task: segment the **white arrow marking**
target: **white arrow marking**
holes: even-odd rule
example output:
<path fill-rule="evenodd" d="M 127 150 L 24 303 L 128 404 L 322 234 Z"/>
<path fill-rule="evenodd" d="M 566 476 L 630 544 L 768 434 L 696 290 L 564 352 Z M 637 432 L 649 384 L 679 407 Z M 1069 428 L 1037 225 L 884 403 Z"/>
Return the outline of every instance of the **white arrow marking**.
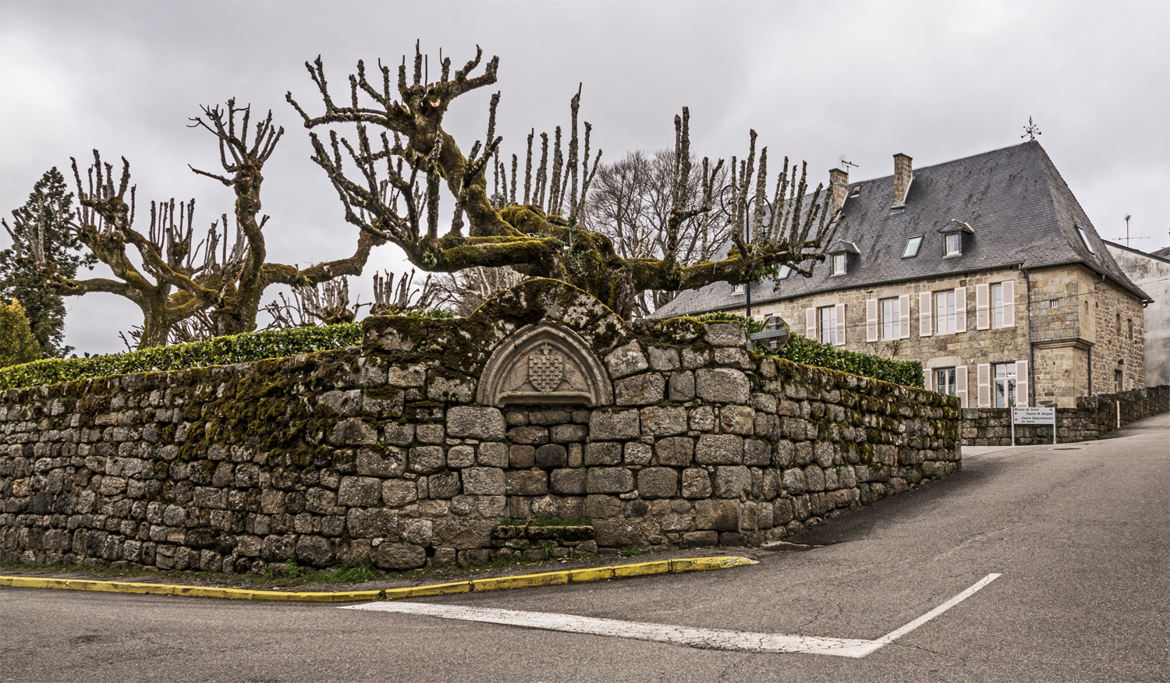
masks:
<path fill-rule="evenodd" d="M 957 595 L 918 618 L 879 638 L 872 640 L 745 632 L 720 629 L 708 629 L 562 614 L 440 604 L 387 601 L 348 606 L 342 609 L 389 612 L 565 632 L 635 639 L 684 645 L 697 648 L 768 653 L 799 653 L 861 658 L 911 632 L 952 608 L 1002 575 L 993 572 Z"/>

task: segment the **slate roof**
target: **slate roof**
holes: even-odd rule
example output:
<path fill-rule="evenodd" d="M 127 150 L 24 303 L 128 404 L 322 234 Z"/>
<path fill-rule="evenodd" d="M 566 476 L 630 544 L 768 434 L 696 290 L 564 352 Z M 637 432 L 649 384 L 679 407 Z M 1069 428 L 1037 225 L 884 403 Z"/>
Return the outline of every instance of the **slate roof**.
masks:
<path fill-rule="evenodd" d="M 1028 269 L 1081 263 L 1147 302 L 1151 298 L 1133 283 L 1116 264 L 1094 227 L 1039 142 L 1030 142 L 914 170 L 904 208 L 893 209 L 893 175 L 850 184 L 837 239 L 855 243 L 861 253 L 852 259 L 845 276 L 829 276 L 829 260 L 816 264 L 809 279 L 795 274 L 779 282 L 778 291 L 768 279 L 752 286 L 752 304 L 856 287 L 1020 266 Z M 733 294 L 728 283 L 717 283 L 683 293 L 654 313 L 659 317 L 742 307 L 745 297 Z M 970 225 L 974 234 L 965 235 L 962 257 L 944 259 L 944 235 L 938 231 L 953 219 Z M 901 258 L 909 237 L 923 236 L 917 257 Z M 1086 248 L 1077 231 L 1082 228 L 1094 252 Z"/>

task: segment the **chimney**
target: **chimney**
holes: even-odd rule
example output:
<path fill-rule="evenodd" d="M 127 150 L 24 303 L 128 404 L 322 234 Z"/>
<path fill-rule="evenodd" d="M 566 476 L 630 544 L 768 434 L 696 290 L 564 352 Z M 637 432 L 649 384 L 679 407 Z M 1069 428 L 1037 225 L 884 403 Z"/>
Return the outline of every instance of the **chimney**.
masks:
<path fill-rule="evenodd" d="M 893 154 L 894 162 L 894 189 L 893 206 L 900 206 L 905 204 L 907 194 L 913 178 L 912 165 L 912 157 L 901 153 Z"/>
<path fill-rule="evenodd" d="M 830 205 L 829 210 L 831 215 L 841 210 L 847 198 L 847 191 L 848 175 L 847 171 L 839 169 L 833 169 L 829 171 L 830 179 L 830 186 L 829 191 Z"/>

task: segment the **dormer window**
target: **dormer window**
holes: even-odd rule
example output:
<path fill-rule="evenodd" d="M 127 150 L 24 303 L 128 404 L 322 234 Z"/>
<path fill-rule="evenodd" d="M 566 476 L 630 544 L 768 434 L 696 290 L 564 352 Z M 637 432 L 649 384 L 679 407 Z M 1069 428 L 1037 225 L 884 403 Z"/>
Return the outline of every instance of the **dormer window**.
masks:
<path fill-rule="evenodd" d="M 916 236 L 910 238 L 907 243 L 903 253 L 902 258 L 911 258 L 916 257 L 919 251 L 923 238 L 922 236 Z"/>
<path fill-rule="evenodd" d="M 830 270 L 830 276 L 840 276 L 846 274 L 851 261 L 856 259 L 860 252 L 856 245 L 852 242 L 842 240 L 838 240 L 829 248 L 828 253 L 831 257 Z"/>
<path fill-rule="evenodd" d="M 945 236 L 945 256 L 949 257 L 954 256 L 958 256 L 962 254 L 962 244 L 961 233 L 952 233 Z"/>
<path fill-rule="evenodd" d="M 944 235 L 944 258 L 954 258 L 962 255 L 967 241 L 973 238 L 974 230 L 967 222 L 951 219 L 938 231 Z"/>
<path fill-rule="evenodd" d="M 745 288 L 744 284 L 732 284 L 732 296 L 743 296 L 745 293 Z"/>

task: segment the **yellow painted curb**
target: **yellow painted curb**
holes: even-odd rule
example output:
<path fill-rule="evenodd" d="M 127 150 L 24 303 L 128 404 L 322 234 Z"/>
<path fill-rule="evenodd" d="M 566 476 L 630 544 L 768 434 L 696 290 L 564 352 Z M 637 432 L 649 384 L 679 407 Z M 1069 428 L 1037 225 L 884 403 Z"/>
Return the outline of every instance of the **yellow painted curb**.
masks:
<path fill-rule="evenodd" d="M 148 583 L 10 576 L 0 576 L 0 586 L 106 592 L 128 594 L 159 595 L 245 600 L 301 602 L 352 602 L 401 599 L 588 582 L 672 573 L 726 569 L 756 563 L 752 560 L 738 556 L 715 556 L 711 557 L 686 558 L 512 576 L 497 577 L 428 585 L 377 590 L 326 592 L 298 592 L 193 586 Z"/>

